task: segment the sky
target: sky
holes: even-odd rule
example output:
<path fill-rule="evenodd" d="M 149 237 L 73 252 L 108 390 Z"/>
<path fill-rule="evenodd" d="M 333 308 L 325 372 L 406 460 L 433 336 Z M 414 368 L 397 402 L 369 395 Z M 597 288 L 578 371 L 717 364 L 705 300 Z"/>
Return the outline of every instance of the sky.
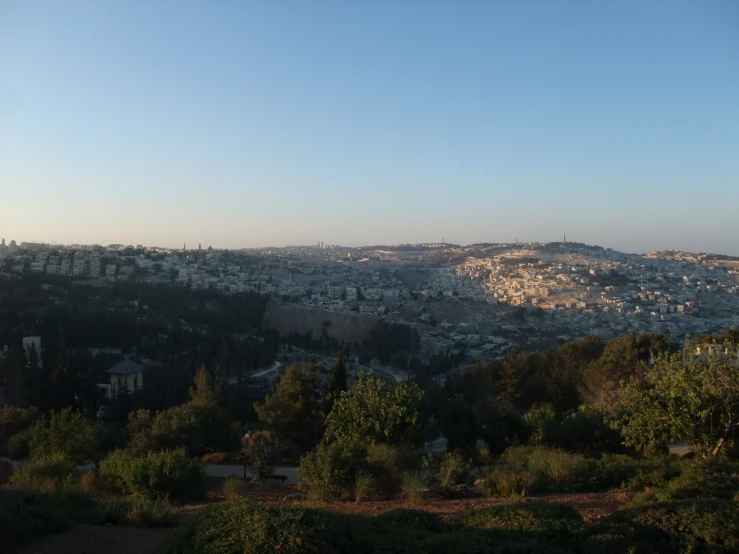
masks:
<path fill-rule="evenodd" d="M 71 0 L 0 0 L 0 236 L 19 241 L 177 246 L 198 244 L 229 248 L 322 243 L 356 245 L 446 241 L 456 243 L 566 240 L 597 244 L 630 252 L 676 249 L 739 255 L 739 3 L 734 0 L 657 1 L 372 0 L 316 1 Z"/>

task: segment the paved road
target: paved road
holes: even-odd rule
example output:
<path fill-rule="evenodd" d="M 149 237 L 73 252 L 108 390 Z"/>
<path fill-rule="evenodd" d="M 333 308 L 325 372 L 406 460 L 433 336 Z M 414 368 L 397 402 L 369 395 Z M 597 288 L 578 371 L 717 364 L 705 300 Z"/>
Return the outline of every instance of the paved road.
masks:
<path fill-rule="evenodd" d="M 218 477 L 225 478 L 234 475 L 241 477 L 243 476 L 244 470 L 243 466 L 237 465 L 206 465 L 205 468 L 206 475 L 210 477 Z M 287 481 L 283 484 L 296 484 L 302 482 L 297 473 L 297 468 L 293 467 L 276 467 L 274 471 L 274 475 L 283 475 L 287 477 Z"/>

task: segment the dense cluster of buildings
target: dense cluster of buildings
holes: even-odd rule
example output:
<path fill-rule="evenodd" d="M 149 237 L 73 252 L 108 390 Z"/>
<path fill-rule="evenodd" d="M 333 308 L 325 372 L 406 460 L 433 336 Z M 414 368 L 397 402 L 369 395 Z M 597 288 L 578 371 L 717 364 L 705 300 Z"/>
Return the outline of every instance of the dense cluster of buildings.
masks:
<path fill-rule="evenodd" d="M 533 244 L 462 248 L 445 244 L 353 249 L 327 245 L 232 251 L 205 249 L 182 250 L 125 246 L 57 246 L 10 242 L 6 247 L 4 239 L 0 248 L 0 270 L 12 274 L 34 273 L 111 282 L 131 280 L 201 289 L 213 289 L 226 294 L 253 292 L 272 296 L 277 301 L 300 304 L 314 309 L 358 313 L 416 326 L 427 352 L 454 352 L 463 347 L 472 358 L 501 355 L 512 342 L 535 344 L 538 338 L 562 340 L 595 333 L 607 337 L 633 332 L 660 332 L 675 338 L 739 326 L 739 261 L 680 252 L 657 252 L 642 256 L 617 252 L 609 249 Z M 408 280 L 409 271 L 418 277 Z"/>

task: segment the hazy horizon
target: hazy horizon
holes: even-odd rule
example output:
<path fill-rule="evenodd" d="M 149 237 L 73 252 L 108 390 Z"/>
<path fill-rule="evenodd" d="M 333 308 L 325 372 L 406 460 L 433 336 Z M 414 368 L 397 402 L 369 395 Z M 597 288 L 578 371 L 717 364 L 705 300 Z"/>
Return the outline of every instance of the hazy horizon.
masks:
<path fill-rule="evenodd" d="M 632 252 L 674 250 L 739 255 L 739 71 L 739 4 L 732 1 L 464 3 L 438 1 L 281 3 L 143 2 L 7 2 L 0 1 L 0 233 L 9 241 L 152 245 L 181 249 L 183 243 L 232 249 L 323 243 L 351 246 L 445 241 L 458 244 L 571 240 Z"/>

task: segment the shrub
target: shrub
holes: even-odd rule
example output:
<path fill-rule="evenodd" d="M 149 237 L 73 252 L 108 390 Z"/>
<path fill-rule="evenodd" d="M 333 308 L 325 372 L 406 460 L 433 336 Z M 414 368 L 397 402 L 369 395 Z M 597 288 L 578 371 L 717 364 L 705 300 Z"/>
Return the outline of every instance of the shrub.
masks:
<path fill-rule="evenodd" d="M 496 468 L 483 479 L 482 486 L 483 493 L 489 497 L 493 496 L 510 497 L 523 497 L 529 492 L 533 484 L 533 480 L 530 474 L 520 467 L 502 467 Z"/>
<path fill-rule="evenodd" d="M 355 502 L 359 503 L 360 502 L 371 494 L 373 489 L 374 483 L 372 476 L 360 470 L 355 477 L 354 494 Z"/>
<path fill-rule="evenodd" d="M 464 469 L 464 463 L 460 454 L 454 453 L 445 453 L 442 458 L 438 476 L 438 481 L 439 485 L 443 490 L 455 486 L 456 482 L 458 471 Z"/>
<path fill-rule="evenodd" d="M 611 428 L 606 419 L 607 413 L 604 408 L 592 406 L 581 406 L 577 412 L 563 419 L 556 430 L 556 442 L 558 446 L 567 450 L 579 452 L 604 452 L 617 453 L 624 452 L 623 440 L 619 432 Z"/>
<path fill-rule="evenodd" d="M 127 522 L 130 509 L 130 505 L 125 502 L 110 499 L 98 502 L 95 507 L 95 523 L 102 525 L 108 525 L 106 524 L 119 525 Z"/>
<path fill-rule="evenodd" d="M 423 499 L 424 482 L 422 476 L 416 472 L 406 472 L 403 476 L 401 484 L 401 489 L 404 494 L 411 503 L 415 504 L 419 502 Z"/>
<path fill-rule="evenodd" d="M 242 464 L 242 456 L 240 453 L 232 452 L 215 452 L 206 454 L 201 457 L 201 463 L 204 465 L 238 465 Z"/>
<path fill-rule="evenodd" d="M 366 458 L 367 470 L 371 475 L 376 485 L 376 491 L 391 494 L 399 487 L 403 474 L 407 471 L 418 470 L 420 466 L 420 458 L 418 453 L 406 451 L 384 443 L 368 444 Z"/>
<path fill-rule="evenodd" d="M 270 433 L 266 432 L 255 432 L 247 441 L 244 450 L 244 459 L 246 467 L 263 483 L 266 477 L 273 473 L 275 464 L 276 464 L 283 449 L 281 442 L 272 437 Z"/>
<path fill-rule="evenodd" d="M 298 473 L 304 482 L 304 486 L 312 498 L 320 500 L 332 500 L 338 498 L 346 498 L 351 496 L 354 486 L 357 473 L 368 469 L 366 458 L 367 452 L 365 447 L 361 443 L 347 442 L 334 442 L 330 444 L 322 443 L 302 458 Z"/>
<path fill-rule="evenodd" d="M 523 503 L 495 506 L 463 514 L 454 520 L 457 525 L 469 529 L 483 529 L 518 533 L 523 532 L 529 537 L 534 537 L 547 540 L 558 539 L 569 539 L 581 531 L 583 526 L 582 518 L 574 508 L 560 504 L 551 504 L 544 502 L 525 502 Z"/>
<path fill-rule="evenodd" d="M 150 528 L 173 527 L 177 525 L 177 518 L 168 504 L 157 501 L 150 501 L 143 499 L 136 499 L 130 509 L 128 516 L 128 521 L 133 525 L 140 527 Z"/>
<path fill-rule="evenodd" d="M 69 483 L 74 466 L 73 462 L 61 454 L 53 454 L 48 456 L 30 458 L 16 468 L 11 478 L 12 484 L 48 490 Z"/>
<path fill-rule="evenodd" d="M 80 479 L 80 485 L 86 490 L 92 493 L 97 493 L 101 492 L 104 488 L 104 482 L 99 476 L 97 472 L 93 470 L 89 470 L 84 473 Z"/>
<path fill-rule="evenodd" d="M 192 459 L 184 448 L 168 450 L 138 454 L 123 450 L 116 451 L 108 457 L 101 469 L 100 475 L 107 484 L 120 490 L 125 493 L 152 499 L 161 499 L 173 501 L 184 501 L 202 498 L 205 491 L 205 475 L 199 462 Z"/>
<path fill-rule="evenodd" d="M 231 476 L 226 478 L 223 485 L 223 489 L 224 497 L 228 500 L 237 500 L 245 497 L 247 493 L 247 483 L 241 478 L 235 476 Z"/>
<path fill-rule="evenodd" d="M 10 437 L 7 442 L 6 450 L 9 457 L 17 460 L 21 460 L 27 458 L 30 452 L 29 446 L 30 432 L 29 430 L 25 430 Z"/>
<path fill-rule="evenodd" d="M 705 547 L 719 547 L 723 549 L 717 551 L 734 552 L 739 551 L 739 520 L 737 516 L 736 505 L 728 501 L 717 499 L 686 499 L 652 504 L 641 507 L 620 509 L 599 527 L 593 530 L 592 534 L 597 537 L 608 536 L 614 544 L 614 550 L 621 545 L 646 544 L 655 552 L 695 551 L 697 546 L 714 553 L 718 550 Z"/>
<path fill-rule="evenodd" d="M 542 448 L 537 448 L 532 451 L 527 464 L 528 470 L 534 477 L 535 481 L 534 485 L 537 490 L 566 491 L 577 490 L 583 488 L 583 482 L 589 477 L 590 467 L 588 463 L 581 455 L 568 453 L 561 450 Z"/>
<path fill-rule="evenodd" d="M 412 529 L 437 533 L 444 532 L 450 530 L 449 526 L 438 514 L 422 510 L 410 509 L 398 509 L 376 516 L 379 520 L 386 522 L 400 525 L 407 529 Z"/>
<path fill-rule="evenodd" d="M 549 404 L 538 408 L 534 408 L 525 415 L 525 420 L 531 429 L 531 435 L 529 439 L 532 443 L 539 445 L 554 442 L 557 426 L 556 415 L 553 408 Z"/>
<path fill-rule="evenodd" d="M 75 465 L 83 465 L 90 462 L 98 463 L 101 434 L 97 424 L 71 408 L 67 408 L 59 412 L 53 412 L 48 420 L 44 419 L 38 421 L 31 427 L 29 444 L 31 456 L 48 458 L 54 456 L 61 456 L 67 458 Z"/>
<path fill-rule="evenodd" d="M 292 506 L 260 506 L 248 501 L 222 503 L 210 506 L 196 514 L 179 529 L 169 550 L 170 554 L 263 554 L 267 552 L 279 552 L 283 554 L 333 554 L 356 553 L 400 554 L 408 552 L 421 553 L 407 531 L 400 526 L 387 523 L 377 518 L 366 518 Z"/>

